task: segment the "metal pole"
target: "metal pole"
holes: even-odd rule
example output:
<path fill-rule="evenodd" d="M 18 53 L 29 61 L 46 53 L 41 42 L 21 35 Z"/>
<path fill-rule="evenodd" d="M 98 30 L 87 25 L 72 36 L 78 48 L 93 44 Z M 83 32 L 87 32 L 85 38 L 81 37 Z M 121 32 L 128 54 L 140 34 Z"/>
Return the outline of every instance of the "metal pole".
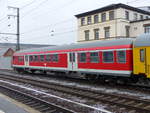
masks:
<path fill-rule="evenodd" d="M 16 49 L 17 51 L 20 50 L 20 21 L 19 8 L 17 8 L 17 45 Z"/>

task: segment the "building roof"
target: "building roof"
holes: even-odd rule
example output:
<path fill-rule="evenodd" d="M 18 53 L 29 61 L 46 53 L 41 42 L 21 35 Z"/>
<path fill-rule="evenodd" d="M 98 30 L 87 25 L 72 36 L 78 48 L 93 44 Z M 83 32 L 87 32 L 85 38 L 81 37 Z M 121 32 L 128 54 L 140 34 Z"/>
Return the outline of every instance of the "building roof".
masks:
<path fill-rule="evenodd" d="M 53 46 L 51 45 L 46 45 L 42 44 L 44 45 L 40 44 L 20 44 L 20 48 L 23 49 L 36 48 L 42 47 Z M 15 50 L 16 48 L 16 43 L 0 43 L 0 48 L 4 48 L 3 49 L 7 48 L 11 48 Z"/>
<path fill-rule="evenodd" d="M 139 20 L 131 21 L 129 22 L 131 23 L 139 22 L 146 21 L 150 21 L 150 18 L 146 19 Z"/>
<path fill-rule="evenodd" d="M 0 56 L 4 56 L 9 50 L 14 50 L 10 48 L 0 48 Z"/>
<path fill-rule="evenodd" d="M 114 46 L 125 45 L 129 45 L 133 43 L 133 40 L 136 40 L 132 38 L 119 38 L 121 39 L 117 39 L 113 40 L 115 39 L 109 40 L 102 40 L 93 42 L 81 43 L 66 45 L 57 46 L 53 46 L 41 48 L 30 49 L 26 50 L 18 51 L 15 53 L 22 53 L 35 52 L 50 51 L 65 50 L 69 50 L 76 49 L 85 48 L 100 47 Z"/>
<path fill-rule="evenodd" d="M 93 14 L 102 12 L 115 9 L 119 8 L 123 8 L 135 11 L 141 13 L 145 14 L 150 15 L 150 12 L 144 10 L 134 7 L 130 6 L 120 3 L 116 4 L 112 4 L 98 9 L 94 10 L 79 14 L 75 15 L 77 18 L 84 17 L 82 16 L 92 15 Z"/>

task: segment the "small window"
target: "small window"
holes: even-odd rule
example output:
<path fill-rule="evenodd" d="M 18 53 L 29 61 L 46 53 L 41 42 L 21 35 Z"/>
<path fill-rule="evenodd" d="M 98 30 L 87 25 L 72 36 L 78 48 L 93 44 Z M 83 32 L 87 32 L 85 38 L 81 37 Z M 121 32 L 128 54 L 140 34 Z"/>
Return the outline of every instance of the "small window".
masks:
<path fill-rule="evenodd" d="M 40 61 L 44 61 L 44 55 L 40 55 Z"/>
<path fill-rule="evenodd" d="M 125 63 L 126 61 L 126 51 L 117 51 L 117 62 L 120 63 Z"/>
<path fill-rule="evenodd" d="M 114 20 L 114 11 L 110 11 L 109 14 L 109 20 Z"/>
<path fill-rule="evenodd" d="M 144 60 L 145 58 L 145 53 L 144 49 L 140 49 L 140 61 L 142 62 L 146 61 Z"/>
<path fill-rule="evenodd" d="M 143 15 L 140 15 L 140 19 L 143 20 L 144 19 Z"/>
<path fill-rule="evenodd" d="M 80 53 L 78 54 L 79 56 L 79 62 L 86 62 L 86 53 Z"/>
<path fill-rule="evenodd" d="M 113 63 L 114 62 L 114 58 L 113 51 L 106 51 L 108 52 L 103 52 L 103 62 L 106 63 Z"/>
<path fill-rule="evenodd" d="M 50 55 L 46 55 L 46 61 L 51 61 L 51 56 Z"/>
<path fill-rule="evenodd" d="M 87 19 L 87 24 L 91 24 L 92 20 L 91 21 L 91 16 L 88 16 Z"/>
<path fill-rule="evenodd" d="M 104 27 L 104 32 L 105 38 L 110 38 L 110 27 Z"/>
<path fill-rule="evenodd" d="M 101 16 L 101 21 L 104 22 L 106 21 L 106 13 L 102 13 Z"/>
<path fill-rule="evenodd" d="M 134 13 L 134 19 L 135 21 L 139 18 L 138 17 L 137 13 Z"/>
<path fill-rule="evenodd" d="M 145 28 L 145 33 L 150 33 L 150 24 L 149 26 L 145 26 L 145 27 L 144 30 Z"/>
<path fill-rule="evenodd" d="M 99 29 L 94 29 L 94 39 L 97 40 L 99 39 Z"/>
<path fill-rule="evenodd" d="M 31 61 L 33 61 L 33 56 L 30 56 L 29 59 Z"/>
<path fill-rule="evenodd" d="M 98 23 L 99 21 L 99 16 L 98 15 L 94 15 L 94 23 Z"/>
<path fill-rule="evenodd" d="M 125 11 L 125 17 L 128 21 L 129 19 L 129 12 L 127 11 Z"/>
<path fill-rule="evenodd" d="M 88 41 L 89 39 L 89 32 L 91 31 L 88 30 L 83 31 L 85 32 L 85 40 Z"/>
<path fill-rule="evenodd" d="M 95 63 L 99 63 L 99 53 L 97 52 L 91 52 L 90 55 L 90 62 Z"/>
<path fill-rule="evenodd" d="M 52 61 L 54 62 L 58 62 L 58 54 L 53 54 L 52 57 Z"/>
<path fill-rule="evenodd" d="M 81 18 L 81 26 L 85 25 L 85 18 Z"/>

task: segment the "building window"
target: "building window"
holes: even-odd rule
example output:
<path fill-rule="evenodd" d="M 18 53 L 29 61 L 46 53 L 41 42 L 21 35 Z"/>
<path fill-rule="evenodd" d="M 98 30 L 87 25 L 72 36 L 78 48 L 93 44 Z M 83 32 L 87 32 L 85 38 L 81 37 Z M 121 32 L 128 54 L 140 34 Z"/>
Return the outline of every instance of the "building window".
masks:
<path fill-rule="evenodd" d="M 104 33 L 105 37 L 105 38 L 109 38 L 110 36 L 110 27 L 106 27 L 104 28 L 105 34 Z"/>
<path fill-rule="evenodd" d="M 126 33 L 126 37 L 130 37 L 130 26 L 125 26 Z"/>
<path fill-rule="evenodd" d="M 143 15 L 140 15 L 140 19 L 143 20 Z"/>
<path fill-rule="evenodd" d="M 146 16 L 146 20 L 147 19 L 150 17 Z"/>
<path fill-rule="evenodd" d="M 139 18 L 138 17 L 137 13 L 134 13 L 134 19 L 135 21 Z"/>
<path fill-rule="evenodd" d="M 101 20 L 102 22 L 106 21 L 106 13 L 102 13 L 101 16 Z"/>
<path fill-rule="evenodd" d="M 105 51 L 107 52 L 103 52 L 103 62 L 106 63 L 113 63 L 114 62 L 114 58 L 113 51 Z"/>
<path fill-rule="evenodd" d="M 78 54 L 79 58 L 79 62 L 86 62 L 86 53 L 80 53 Z"/>
<path fill-rule="evenodd" d="M 40 55 L 40 61 L 44 61 L 44 55 Z"/>
<path fill-rule="evenodd" d="M 117 51 L 117 62 L 120 63 L 125 63 L 126 61 L 126 51 Z"/>
<path fill-rule="evenodd" d="M 125 11 L 125 17 L 128 21 L 129 19 L 129 12 L 127 11 Z"/>
<path fill-rule="evenodd" d="M 91 52 L 90 55 L 90 62 L 95 63 L 99 63 L 99 53 L 97 52 Z"/>
<path fill-rule="evenodd" d="M 98 15 L 94 15 L 94 23 L 98 23 L 99 21 L 99 16 Z"/>
<path fill-rule="evenodd" d="M 85 33 L 85 40 L 88 41 L 89 39 L 89 30 L 84 31 Z"/>
<path fill-rule="evenodd" d="M 150 33 L 150 24 L 149 26 L 145 26 L 145 33 Z"/>
<path fill-rule="evenodd" d="M 85 18 L 81 18 L 81 26 L 85 25 Z"/>
<path fill-rule="evenodd" d="M 97 40 L 99 39 L 99 29 L 94 29 L 94 39 Z"/>
<path fill-rule="evenodd" d="M 110 11 L 109 14 L 109 20 L 114 20 L 114 11 Z"/>
<path fill-rule="evenodd" d="M 88 16 L 87 19 L 87 24 L 91 24 L 91 20 L 92 22 L 91 17 L 92 16 Z"/>

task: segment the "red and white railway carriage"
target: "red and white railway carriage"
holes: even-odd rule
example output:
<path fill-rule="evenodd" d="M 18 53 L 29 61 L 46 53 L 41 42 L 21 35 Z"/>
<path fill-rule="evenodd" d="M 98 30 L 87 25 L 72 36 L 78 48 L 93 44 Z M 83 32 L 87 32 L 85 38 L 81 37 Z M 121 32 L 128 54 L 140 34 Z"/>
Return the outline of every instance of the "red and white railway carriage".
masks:
<path fill-rule="evenodd" d="M 123 39 L 109 40 L 91 42 L 79 44 L 75 44 L 58 46 L 53 46 L 42 48 L 26 50 L 20 51 L 15 53 L 13 57 L 12 65 L 14 69 L 19 70 L 37 70 L 61 72 L 78 72 L 82 74 L 104 75 L 121 76 L 129 77 L 132 74 L 133 70 L 133 57 L 132 53 L 133 53 L 132 49 L 133 44 L 132 44 L 134 39 L 133 39 L 121 38 Z"/>

